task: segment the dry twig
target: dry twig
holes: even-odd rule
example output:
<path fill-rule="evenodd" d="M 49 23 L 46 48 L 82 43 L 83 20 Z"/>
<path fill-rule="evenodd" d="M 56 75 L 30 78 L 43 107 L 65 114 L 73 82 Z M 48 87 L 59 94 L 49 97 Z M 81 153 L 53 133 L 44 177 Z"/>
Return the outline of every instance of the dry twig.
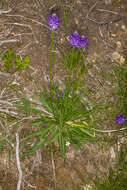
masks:
<path fill-rule="evenodd" d="M 0 10 L 0 16 L 2 14 L 6 14 L 12 11 L 12 9 L 8 9 L 10 10 Z"/>
<path fill-rule="evenodd" d="M 11 28 L 5 31 L 1 34 L 0 35 L 0 39 L 7 38 L 11 33 L 14 27 L 11 27 Z"/>
<path fill-rule="evenodd" d="M 9 111 L 7 107 L 7 109 L 1 109 L 0 107 L 0 112 L 8 114 L 14 117 L 18 116 L 18 113 L 13 111 Z"/>
<path fill-rule="evenodd" d="M 51 29 L 46 25 L 34 19 L 26 17 L 22 15 L 11 15 L 9 14 L 4 16 L 11 17 L 18 17 L 28 20 L 32 21 L 32 22 L 42 26 L 48 29 L 49 30 Z"/>
<path fill-rule="evenodd" d="M 31 188 L 36 189 L 36 186 L 31 185 L 29 182 L 24 179 L 23 180 L 27 185 L 27 186 Z"/>
<path fill-rule="evenodd" d="M 38 40 L 37 40 L 35 35 L 31 26 L 27 24 L 15 23 L 14 23 L 7 22 L 3 24 L 8 25 L 13 25 L 25 27 L 28 27 L 32 32 L 35 42 L 38 43 Z"/>
<path fill-rule="evenodd" d="M 19 154 L 19 135 L 17 131 L 16 136 L 16 156 L 17 166 L 19 174 L 18 182 L 17 185 L 17 189 L 15 190 L 20 190 L 21 189 L 22 177 L 22 172 L 20 163 Z"/>
<path fill-rule="evenodd" d="M 94 22 L 99 26 L 107 25 L 119 22 L 123 20 L 127 20 L 127 16 L 121 16 L 123 17 L 113 19 L 109 21 L 103 22 L 99 22 L 93 19 L 88 17 L 88 20 L 92 21 L 93 22 Z"/>
<path fill-rule="evenodd" d="M 53 150 L 51 153 L 52 162 L 53 174 L 54 184 L 56 190 L 56 178 L 55 165 L 53 155 Z"/>
<path fill-rule="evenodd" d="M 96 1 L 89 10 L 85 18 L 85 20 L 84 24 L 86 24 L 87 20 L 89 15 L 95 7 L 96 5 L 99 1 Z"/>
<path fill-rule="evenodd" d="M 0 46 L 1 46 L 5 43 L 10 43 L 19 42 L 21 40 L 15 39 L 9 39 L 11 40 L 6 40 L 0 41 Z"/>

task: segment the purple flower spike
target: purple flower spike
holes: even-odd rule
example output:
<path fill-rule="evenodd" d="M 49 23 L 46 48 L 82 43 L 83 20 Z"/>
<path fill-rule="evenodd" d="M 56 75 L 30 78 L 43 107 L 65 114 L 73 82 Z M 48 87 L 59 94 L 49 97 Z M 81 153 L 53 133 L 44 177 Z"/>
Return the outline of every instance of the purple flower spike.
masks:
<path fill-rule="evenodd" d="M 60 21 L 57 15 L 55 14 L 51 14 L 53 15 L 49 15 L 48 20 L 48 26 L 50 26 L 51 31 L 56 30 L 59 28 Z"/>
<path fill-rule="evenodd" d="M 80 37 L 80 35 L 76 32 L 75 32 L 71 34 L 69 38 L 69 41 L 70 45 L 77 47 L 79 47 Z"/>
<path fill-rule="evenodd" d="M 87 38 L 85 36 L 81 36 L 83 37 L 80 37 L 79 45 L 81 48 L 85 48 L 87 46 L 88 42 Z"/>
<path fill-rule="evenodd" d="M 126 120 L 122 114 L 118 114 L 116 117 L 116 120 L 117 124 L 121 124 L 125 123 L 125 119 Z"/>

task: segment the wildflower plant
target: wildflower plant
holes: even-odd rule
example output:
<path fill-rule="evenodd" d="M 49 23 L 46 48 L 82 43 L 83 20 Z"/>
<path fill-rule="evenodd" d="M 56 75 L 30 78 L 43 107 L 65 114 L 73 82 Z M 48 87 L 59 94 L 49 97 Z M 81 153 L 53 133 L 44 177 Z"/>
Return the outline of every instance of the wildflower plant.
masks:
<path fill-rule="evenodd" d="M 53 45 L 54 39 L 55 31 L 58 30 L 60 22 L 59 17 L 55 14 L 51 14 L 53 15 L 49 15 L 48 20 L 48 27 L 49 25 L 51 32 L 52 30 L 51 35 L 51 44 L 50 48 L 49 63 L 49 74 L 50 84 L 50 88 L 52 85 L 52 59 Z"/>
<path fill-rule="evenodd" d="M 24 109 L 28 115 L 36 114 L 37 118 L 32 120 L 29 124 L 33 127 L 35 127 L 35 131 L 30 134 L 22 139 L 22 142 L 32 140 L 36 137 L 36 141 L 32 147 L 29 151 L 24 153 L 23 157 L 33 153 L 34 152 L 45 144 L 48 143 L 53 143 L 57 142 L 59 144 L 59 148 L 62 156 L 65 160 L 66 154 L 66 150 L 67 146 L 71 145 L 76 147 L 76 148 L 80 149 L 82 144 L 83 144 L 84 140 L 95 140 L 95 131 L 94 127 L 96 122 L 93 121 L 92 114 L 96 112 L 98 106 L 89 107 L 88 102 L 82 102 L 80 95 L 77 95 L 76 92 L 77 88 L 76 87 L 71 80 L 70 74 L 66 80 L 66 88 L 62 91 L 52 83 L 52 59 L 53 45 L 55 32 L 59 27 L 59 18 L 54 13 L 48 17 L 48 24 L 51 30 L 51 43 L 49 59 L 49 77 L 50 81 L 49 90 L 46 90 L 41 93 L 40 97 L 42 105 L 40 109 L 33 107 L 28 100 L 24 99 L 21 104 L 16 106 Z M 74 46 L 71 53 L 65 55 L 64 60 L 65 63 L 68 64 L 69 70 L 72 70 L 76 67 L 77 68 L 84 63 L 84 59 L 82 51 L 82 47 L 79 46 L 79 51 L 76 50 Z M 73 44 L 76 45 L 75 41 Z"/>
<path fill-rule="evenodd" d="M 49 26 L 51 31 L 56 30 L 59 28 L 60 21 L 58 16 L 55 14 L 51 14 L 50 16 L 49 14 L 48 21 L 48 26 Z"/>
<path fill-rule="evenodd" d="M 64 52 L 62 56 L 62 61 L 63 65 L 67 68 L 69 72 L 75 71 L 78 75 L 83 73 L 87 70 L 85 64 L 85 53 L 84 49 L 85 50 L 88 43 L 88 41 L 86 37 L 84 36 L 81 37 L 78 33 L 79 32 L 76 32 L 72 33 L 69 37 L 69 43 L 72 48 Z"/>
<path fill-rule="evenodd" d="M 62 156 L 64 159 L 66 155 L 66 149 L 68 145 L 68 144 L 73 146 L 79 149 L 81 148 L 81 146 L 85 140 L 95 140 L 95 134 L 94 129 L 95 123 L 97 123 L 92 120 L 92 114 L 96 112 L 98 106 L 94 106 L 94 107 L 90 109 L 87 103 L 84 102 L 82 103 L 79 95 L 76 95 L 72 88 L 71 89 L 70 81 L 68 81 L 65 90 L 62 92 L 60 91 L 56 88 L 52 89 L 52 93 L 44 92 L 41 93 L 40 97 L 42 105 L 42 109 L 38 109 L 34 108 L 30 105 L 29 101 L 26 100 L 22 102 L 22 105 L 16 105 L 19 107 L 24 109 L 28 114 L 32 114 L 33 113 L 37 115 L 38 115 L 38 119 L 33 119 L 33 121 L 29 124 L 36 129 L 35 132 L 34 132 L 27 136 L 22 139 L 22 143 L 31 140 L 33 141 L 33 139 L 36 138 L 36 141 L 32 148 L 27 152 L 23 153 L 23 157 L 33 153 L 34 152 L 41 147 L 46 143 L 53 143 L 57 142 L 59 144 L 59 148 Z"/>
<path fill-rule="evenodd" d="M 86 55 L 85 56 L 84 48 L 86 48 L 87 44 L 87 40 L 88 39 L 84 38 L 84 46 L 83 43 L 83 39 L 81 43 L 81 38 L 77 32 L 73 33 L 72 33 L 69 38 L 69 43 L 71 47 L 72 45 L 72 48 L 68 50 L 65 51 L 62 56 L 62 62 L 63 66 L 67 69 L 69 73 L 75 72 L 75 74 L 79 76 L 87 71 L 85 63 L 85 59 Z"/>
<path fill-rule="evenodd" d="M 86 47 L 88 43 L 88 41 L 86 37 L 85 36 L 81 36 L 77 33 L 79 32 L 76 32 L 72 33 L 69 37 L 69 42 L 71 46 L 79 48 L 86 48 Z"/>

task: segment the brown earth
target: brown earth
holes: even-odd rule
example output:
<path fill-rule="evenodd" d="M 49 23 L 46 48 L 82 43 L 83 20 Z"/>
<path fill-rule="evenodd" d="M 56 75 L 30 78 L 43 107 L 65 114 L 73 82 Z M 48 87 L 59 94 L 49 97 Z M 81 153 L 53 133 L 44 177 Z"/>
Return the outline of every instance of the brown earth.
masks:
<path fill-rule="evenodd" d="M 64 19 L 61 4 L 62 1 L 54 0 L 8 0 L 8 3 L 5 8 L 2 8 L 2 2 L 0 2 L 1 10 L 10 10 L 10 12 L 0 14 L 0 42 L 5 40 L 16 39 L 20 42 L 6 43 L 0 46 L 0 51 L 2 54 L 12 47 L 14 49 L 16 54 L 23 57 L 28 55 L 30 58 L 30 66 L 28 71 L 10 73 L 4 72 L 0 72 L 0 97 L 2 100 L 15 99 L 16 95 L 20 98 L 22 95 L 22 89 L 24 90 L 24 94 L 30 97 L 38 99 L 42 86 L 48 86 L 48 68 L 50 44 L 51 39 L 50 38 L 51 32 L 46 26 L 47 17 L 52 13 L 56 13 L 60 18 L 60 27 L 55 36 L 53 70 L 53 80 L 59 85 L 61 89 L 64 88 L 64 81 L 66 77 L 66 72 L 61 65 L 60 56 L 60 52 L 69 48 L 68 37 L 72 32 L 77 31 L 88 38 L 88 47 L 86 51 L 87 55 L 86 64 L 90 68 L 88 73 L 83 78 L 85 84 L 89 85 L 93 93 L 93 98 L 95 97 L 98 102 L 104 101 L 100 97 L 106 97 L 106 100 L 111 99 L 113 91 L 117 86 L 115 82 L 113 86 L 110 80 L 110 76 L 112 76 L 114 65 L 118 63 L 123 64 L 123 60 L 127 57 L 127 0 L 121 0 L 119 3 L 117 0 L 111 1 L 102 0 L 98 1 L 92 0 L 79 0 L 75 1 L 71 0 L 65 1 L 65 6 L 69 14 L 69 22 L 66 31 L 64 27 Z M 77 190 L 84 182 L 88 183 L 97 174 L 101 176 L 104 172 L 108 172 L 109 167 L 114 165 L 114 158 L 112 155 L 112 148 L 99 146 L 96 144 L 92 144 L 86 143 L 83 147 L 81 152 L 76 150 L 72 147 L 69 147 L 67 153 L 67 159 L 64 164 L 57 150 L 53 157 L 48 145 L 31 156 L 22 161 L 21 162 L 24 179 L 22 183 L 22 190 L 29 190 L 34 189 L 41 190 L 52 190 L 56 189 L 61 190 L 70 190 L 77 187 Z M 10 166 L 8 160 L 8 145 L 6 150 L 0 151 L 0 190 L 12 190 L 16 189 L 18 177 L 17 167 L 15 165 L 15 155 L 14 149 L 11 155 Z M 104 128 L 113 128 L 115 124 L 110 125 L 106 120 Z M 101 74 L 104 70 L 107 74 L 105 79 Z M 114 151 L 117 151 L 117 144 L 113 144 Z M 118 53 L 119 57 L 115 57 L 114 51 Z M 28 128 L 27 123 L 24 123 L 25 128 Z M 53 169 L 53 162 L 55 166 L 55 173 Z M 16 90 L 12 87 L 15 83 Z M 16 129 L 8 129 L 11 131 Z"/>

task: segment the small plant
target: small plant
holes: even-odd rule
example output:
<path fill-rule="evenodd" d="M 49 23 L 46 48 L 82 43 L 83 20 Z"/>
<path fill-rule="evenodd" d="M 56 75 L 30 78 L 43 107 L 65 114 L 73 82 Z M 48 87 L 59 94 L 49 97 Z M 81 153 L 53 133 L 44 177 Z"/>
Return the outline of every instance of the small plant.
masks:
<path fill-rule="evenodd" d="M 66 152 L 66 148 L 67 144 L 70 144 L 75 147 L 79 149 L 80 149 L 82 144 L 83 144 L 84 140 L 95 140 L 95 135 L 94 128 L 96 121 L 93 121 L 92 116 L 96 111 L 97 110 L 97 106 L 93 106 L 93 108 L 89 108 L 88 104 L 84 102 L 85 103 L 81 103 L 80 96 L 76 95 L 72 88 L 71 87 L 69 82 L 68 80 L 65 90 L 62 92 L 58 90 L 58 88 L 51 89 L 53 90 L 48 93 L 44 92 L 40 94 L 40 96 L 42 104 L 42 109 L 41 110 L 33 108 L 27 100 L 23 100 L 22 105 L 16 105 L 21 108 L 23 108 L 30 116 L 33 112 L 34 113 L 38 115 L 38 118 L 34 120 L 29 124 L 34 127 L 35 126 L 36 131 L 25 137 L 22 141 L 24 142 L 28 140 L 32 140 L 33 138 L 37 137 L 37 139 L 34 145 L 31 150 L 23 154 L 23 157 L 33 153 L 34 152 L 41 147 L 46 143 L 53 143 L 57 142 L 59 145 L 59 147 L 62 157 L 65 158 Z M 36 128 L 39 127 L 38 131 Z"/>
<path fill-rule="evenodd" d="M 58 90 L 60 89 L 54 85 L 52 81 L 52 59 L 54 36 L 56 31 L 59 27 L 59 19 L 56 14 L 53 14 L 48 17 L 48 25 L 51 31 L 51 43 L 49 59 L 49 81 L 50 79 L 49 91 L 42 92 L 40 96 L 41 101 L 42 105 L 41 109 L 34 108 L 27 99 L 23 99 L 21 104 L 16 106 L 23 109 L 26 111 L 27 116 L 35 114 L 37 115 L 37 119 L 33 119 L 33 121 L 29 124 L 36 129 L 33 132 L 22 139 L 22 143 L 30 140 L 30 141 L 36 138 L 36 141 L 33 146 L 30 150 L 23 153 L 22 157 L 28 156 L 47 143 L 55 144 L 55 143 L 59 144 L 59 149 L 64 160 L 66 157 L 66 146 L 71 145 L 79 149 L 80 149 L 85 140 L 95 140 L 95 131 L 94 127 L 97 122 L 95 119 L 94 121 L 92 115 L 97 111 L 98 107 L 97 105 L 89 106 L 88 102 L 83 102 L 81 96 L 76 94 L 77 84 L 71 81 L 70 72 L 66 80 L 66 88 L 62 91 Z M 71 70 L 76 68 L 75 72 L 79 73 L 77 68 L 83 68 L 84 63 L 84 59 L 83 50 L 87 44 L 87 38 L 78 36 L 76 39 L 77 33 L 70 36 L 70 45 L 75 46 L 72 51 L 72 52 L 64 55 L 63 60 L 65 65 Z M 76 43 L 77 43 L 79 50 L 75 49 L 74 48 L 77 48 Z"/>
<path fill-rule="evenodd" d="M 49 14 L 48 21 L 48 27 L 49 25 L 51 32 L 52 30 L 51 35 L 51 45 L 50 49 L 49 62 L 49 73 L 50 87 L 52 86 L 52 55 L 53 49 L 54 35 L 55 31 L 58 30 L 60 23 L 59 17 L 55 14 L 51 14 L 50 16 Z"/>
<path fill-rule="evenodd" d="M 8 72 L 12 69 L 16 69 L 16 71 L 21 71 L 27 68 L 30 61 L 28 56 L 26 56 L 23 60 L 19 57 L 21 56 L 15 56 L 14 51 L 15 50 L 11 49 L 9 50 L 3 55 L 2 60 L 4 62 L 4 66 L 0 69 Z"/>

